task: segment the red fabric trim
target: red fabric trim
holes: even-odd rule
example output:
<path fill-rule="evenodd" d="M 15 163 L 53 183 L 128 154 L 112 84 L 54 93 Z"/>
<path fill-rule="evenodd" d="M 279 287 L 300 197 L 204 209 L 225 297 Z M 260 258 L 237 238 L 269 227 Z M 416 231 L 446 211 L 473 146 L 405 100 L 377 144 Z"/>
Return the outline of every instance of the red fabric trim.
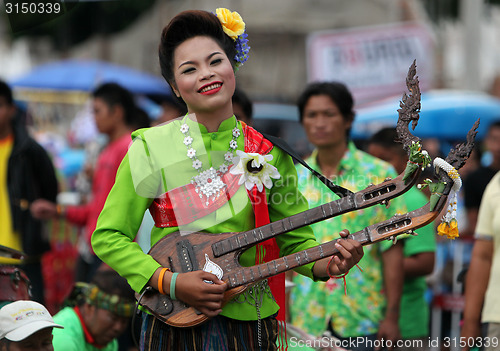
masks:
<path fill-rule="evenodd" d="M 94 339 L 90 332 L 87 328 L 85 324 L 80 310 L 78 306 L 74 306 L 74 310 L 78 317 L 83 330 L 86 343 L 90 344 L 95 347 L 101 349 L 105 347 L 106 346 L 96 344 Z"/>
<path fill-rule="evenodd" d="M 263 155 L 267 154 L 273 149 L 273 144 L 268 140 L 264 138 L 262 134 L 242 122 L 243 130 L 245 137 L 245 152 L 250 153 L 259 153 Z M 253 207 L 255 218 L 255 226 L 259 227 L 270 223 L 270 219 L 269 214 L 265 188 L 259 193 L 256 185 L 249 191 L 247 191 Z M 285 313 L 285 274 L 284 273 L 268 278 L 269 286 L 274 297 L 280 308 L 278 313 L 277 320 L 286 322 Z M 255 264 L 266 262 L 279 258 L 279 250 L 275 237 L 256 246 L 256 260 Z M 264 254 L 262 258 L 261 252 Z"/>
<path fill-rule="evenodd" d="M 156 226 L 161 228 L 170 227 L 177 227 L 180 225 L 186 225 L 215 211 L 221 207 L 234 195 L 238 188 L 238 183 L 239 177 L 226 172 L 222 178 L 222 180 L 227 186 L 219 192 L 219 196 L 215 201 L 211 202 L 207 205 L 205 200 L 199 197 L 195 190 L 195 185 L 191 183 L 171 190 L 163 194 L 154 200 L 149 209 Z"/>

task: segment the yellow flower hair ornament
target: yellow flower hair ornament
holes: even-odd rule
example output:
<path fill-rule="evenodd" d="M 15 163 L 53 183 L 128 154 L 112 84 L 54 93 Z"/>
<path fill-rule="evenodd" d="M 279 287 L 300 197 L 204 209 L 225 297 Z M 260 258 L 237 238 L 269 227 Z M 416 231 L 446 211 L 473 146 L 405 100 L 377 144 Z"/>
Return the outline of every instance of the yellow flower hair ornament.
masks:
<path fill-rule="evenodd" d="M 444 160 L 440 158 L 435 158 L 434 163 L 434 167 L 438 167 L 447 173 L 454 183 L 451 190 L 449 197 L 449 203 L 447 213 L 443 216 L 442 223 L 438 227 L 438 234 L 444 236 L 450 239 L 454 239 L 459 236 L 457 218 L 456 220 L 457 204 L 457 192 L 460 190 L 462 183 L 460 176 L 458 172 L 454 167 Z"/>
<path fill-rule="evenodd" d="M 230 37 L 234 40 L 239 36 L 244 33 L 245 28 L 245 24 L 242 19 L 239 13 L 235 11 L 233 12 L 225 8 L 216 8 L 216 15 L 221 23 L 223 27 L 224 32 Z"/>
<path fill-rule="evenodd" d="M 220 22 L 225 33 L 235 42 L 236 52 L 237 52 L 234 58 L 236 62 L 236 68 L 239 68 L 248 59 L 248 55 L 250 48 L 248 45 L 247 35 L 245 32 L 245 24 L 242 18 L 239 13 L 235 11 L 233 12 L 225 8 L 216 8 L 216 15 Z"/>

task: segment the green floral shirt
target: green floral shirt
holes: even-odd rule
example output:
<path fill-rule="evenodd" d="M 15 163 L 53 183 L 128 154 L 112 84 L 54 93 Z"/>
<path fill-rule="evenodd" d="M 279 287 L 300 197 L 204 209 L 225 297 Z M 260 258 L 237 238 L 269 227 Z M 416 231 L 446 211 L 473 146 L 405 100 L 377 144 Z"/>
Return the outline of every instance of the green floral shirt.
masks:
<path fill-rule="evenodd" d="M 383 275 L 382 252 L 391 246 L 393 242 L 386 241 L 364 247 L 364 256 L 358 264 L 363 271 L 355 267 L 349 273 L 346 278 L 347 286 L 347 295 L 346 297 L 342 279 L 331 279 L 325 283 L 315 283 L 296 275 L 293 280 L 296 285 L 291 294 L 290 312 L 293 324 L 314 335 L 319 335 L 326 330 L 328 321 L 331 320 L 333 329 L 343 337 L 366 335 L 377 332 L 379 323 L 384 317 L 385 297 L 383 293 Z M 385 178 L 397 176 L 394 169 L 387 163 L 357 149 L 351 141 L 346 152 L 340 163 L 338 176 L 332 178 L 333 182 L 354 192 L 364 189 L 370 184 L 381 183 Z M 319 242 L 327 242 L 339 237 L 338 232 L 346 228 L 352 233 L 389 218 L 394 214 L 407 212 L 402 202 L 397 198 L 390 201 L 391 205 L 388 209 L 382 205 L 378 205 L 325 220 L 312 225 L 316 237 Z M 299 189 L 307 199 L 311 208 L 336 200 L 337 196 L 301 166 L 297 166 Z M 306 161 L 315 170 L 320 171 L 316 158 L 316 150 Z"/>

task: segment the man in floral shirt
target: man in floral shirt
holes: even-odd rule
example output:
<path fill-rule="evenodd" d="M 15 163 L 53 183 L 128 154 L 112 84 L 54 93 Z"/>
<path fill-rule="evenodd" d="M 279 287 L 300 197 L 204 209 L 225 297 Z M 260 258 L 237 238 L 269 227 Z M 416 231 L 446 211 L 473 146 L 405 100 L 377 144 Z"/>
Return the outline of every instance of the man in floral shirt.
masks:
<path fill-rule="evenodd" d="M 376 339 L 391 340 L 393 345 L 400 336 L 398 325 L 399 309 L 403 278 L 402 266 L 403 256 L 401 244 L 392 245 L 391 241 L 365 247 L 365 254 L 359 264 L 361 269 L 352 269 L 347 277 L 347 291 L 345 291 L 343 281 L 333 278 L 324 284 L 315 284 L 298 276 L 293 277 L 296 286 L 292 291 L 290 308 L 292 323 L 310 333 L 318 336 L 327 329 L 339 338 L 357 340 L 348 347 L 354 350 L 371 350 Z M 388 177 L 393 177 L 397 175 L 392 166 L 357 149 L 352 141 L 349 141 L 349 132 L 354 118 L 352 95 L 342 83 L 313 83 L 307 87 L 299 99 L 300 118 L 309 140 L 317 148 L 306 161 L 312 168 L 320 172 L 337 184 L 354 192 L 364 189 L 371 183 L 378 184 Z M 398 198 L 392 200 L 389 210 L 381 204 L 316 223 L 312 227 L 318 241 L 325 242 L 337 239 L 340 229 L 347 228 L 352 233 L 389 218 L 397 212 L 407 212 Z M 297 167 L 299 189 L 308 200 L 310 207 L 315 207 L 339 198 L 302 167 Z"/>

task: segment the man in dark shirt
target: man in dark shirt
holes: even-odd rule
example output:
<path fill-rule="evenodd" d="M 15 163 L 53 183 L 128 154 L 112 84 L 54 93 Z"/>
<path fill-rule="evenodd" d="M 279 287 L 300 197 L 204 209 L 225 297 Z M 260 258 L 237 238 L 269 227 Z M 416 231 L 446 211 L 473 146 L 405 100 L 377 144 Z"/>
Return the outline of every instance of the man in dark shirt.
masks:
<path fill-rule="evenodd" d="M 481 199 L 486 186 L 492 178 L 500 169 L 500 121 L 492 123 L 489 127 L 484 143 L 486 150 L 491 153 L 491 163 L 487 166 L 482 166 L 469 174 L 464 181 L 464 200 L 467 213 L 468 225 L 467 229 L 462 234 L 463 237 L 472 237 L 474 234 Z"/>

